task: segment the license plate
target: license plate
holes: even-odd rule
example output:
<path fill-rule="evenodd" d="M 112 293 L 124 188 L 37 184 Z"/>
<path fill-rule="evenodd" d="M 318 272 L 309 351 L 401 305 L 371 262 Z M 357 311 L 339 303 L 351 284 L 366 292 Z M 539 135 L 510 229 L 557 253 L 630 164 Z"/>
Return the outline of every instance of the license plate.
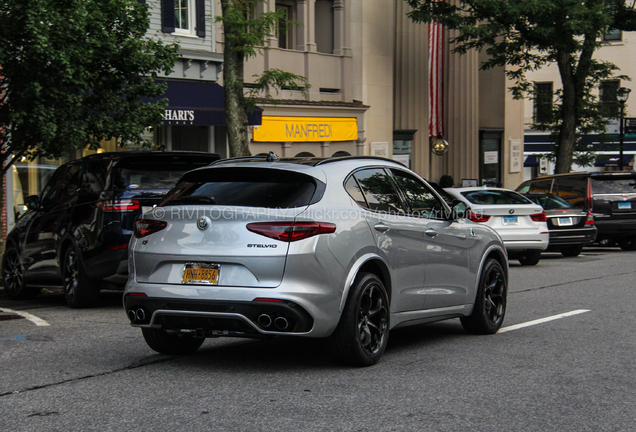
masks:
<path fill-rule="evenodd" d="M 513 224 L 517 224 L 518 222 L 518 217 L 516 216 L 504 216 L 503 219 L 503 224 L 506 225 Z"/>
<path fill-rule="evenodd" d="M 571 226 L 573 225 L 572 218 L 570 217 L 559 217 L 558 220 L 558 226 Z"/>
<path fill-rule="evenodd" d="M 630 209 L 632 208 L 631 203 L 632 202 L 619 202 L 618 205 L 618 209 Z"/>
<path fill-rule="evenodd" d="M 186 263 L 184 270 L 182 283 L 201 284 L 215 285 L 218 283 L 218 279 L 220 267 L 218 264 L 198 263 Z"/>

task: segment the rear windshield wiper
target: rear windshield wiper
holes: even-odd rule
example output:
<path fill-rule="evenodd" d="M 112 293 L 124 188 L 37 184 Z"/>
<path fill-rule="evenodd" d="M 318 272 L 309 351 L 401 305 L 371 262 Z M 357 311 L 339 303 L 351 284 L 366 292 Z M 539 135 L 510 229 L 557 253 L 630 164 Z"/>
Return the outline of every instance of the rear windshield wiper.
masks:
<path fill-rule="evenodd" d="M 194 204 L 198 203 L 207 204 L 214 204 L 216 203 L 214 198 L 209 196 L 199 195 L 192 195 L 188 196 L 182 196 L 171 200 L 164 204 L 165 205 L 188 204 Z"/>

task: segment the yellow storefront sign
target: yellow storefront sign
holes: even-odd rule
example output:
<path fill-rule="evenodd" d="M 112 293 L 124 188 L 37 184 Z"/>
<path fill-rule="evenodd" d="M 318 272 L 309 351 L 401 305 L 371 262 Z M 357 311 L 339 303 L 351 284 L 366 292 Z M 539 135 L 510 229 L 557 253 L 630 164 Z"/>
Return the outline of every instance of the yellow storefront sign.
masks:
<path fill-rule="evenodd" d="M 263 116 L 261 125 L 254 129 L 253 139 L 257 142 L 313 142 L 336 141 L 352 141 L 358 139 L 357 118 L 309 117 L 285 117 Z"/>

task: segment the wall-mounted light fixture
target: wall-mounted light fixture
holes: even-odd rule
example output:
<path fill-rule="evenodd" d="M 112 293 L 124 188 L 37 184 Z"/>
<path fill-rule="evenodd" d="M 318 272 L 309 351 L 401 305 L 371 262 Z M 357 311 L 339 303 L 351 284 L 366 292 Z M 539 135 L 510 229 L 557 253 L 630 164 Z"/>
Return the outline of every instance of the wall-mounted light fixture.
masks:
<path fill-rule="evenodd" d="M 435 155 L 441 156 L 448 152 L 449 144 L 446 140 L 444 140 L 442 134 L 435 137 L 431 137 L 430 141 L 431 149 L 432 153 L 437 154 Z"/>

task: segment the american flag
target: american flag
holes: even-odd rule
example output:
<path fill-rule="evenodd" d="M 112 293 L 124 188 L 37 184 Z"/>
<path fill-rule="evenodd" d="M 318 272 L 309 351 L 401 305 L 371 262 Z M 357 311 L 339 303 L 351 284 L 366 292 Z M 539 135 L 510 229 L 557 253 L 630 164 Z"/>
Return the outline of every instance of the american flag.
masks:
<path fill-rule="evenodd" d="M 429 97 L 429 135 L 432 136 L 444 135 L 443 110 L 443 92 L 444 34 L 443 26 L 436 20 L 429 24 L 428 35 L 429 42 L 428 49 Z"/>

